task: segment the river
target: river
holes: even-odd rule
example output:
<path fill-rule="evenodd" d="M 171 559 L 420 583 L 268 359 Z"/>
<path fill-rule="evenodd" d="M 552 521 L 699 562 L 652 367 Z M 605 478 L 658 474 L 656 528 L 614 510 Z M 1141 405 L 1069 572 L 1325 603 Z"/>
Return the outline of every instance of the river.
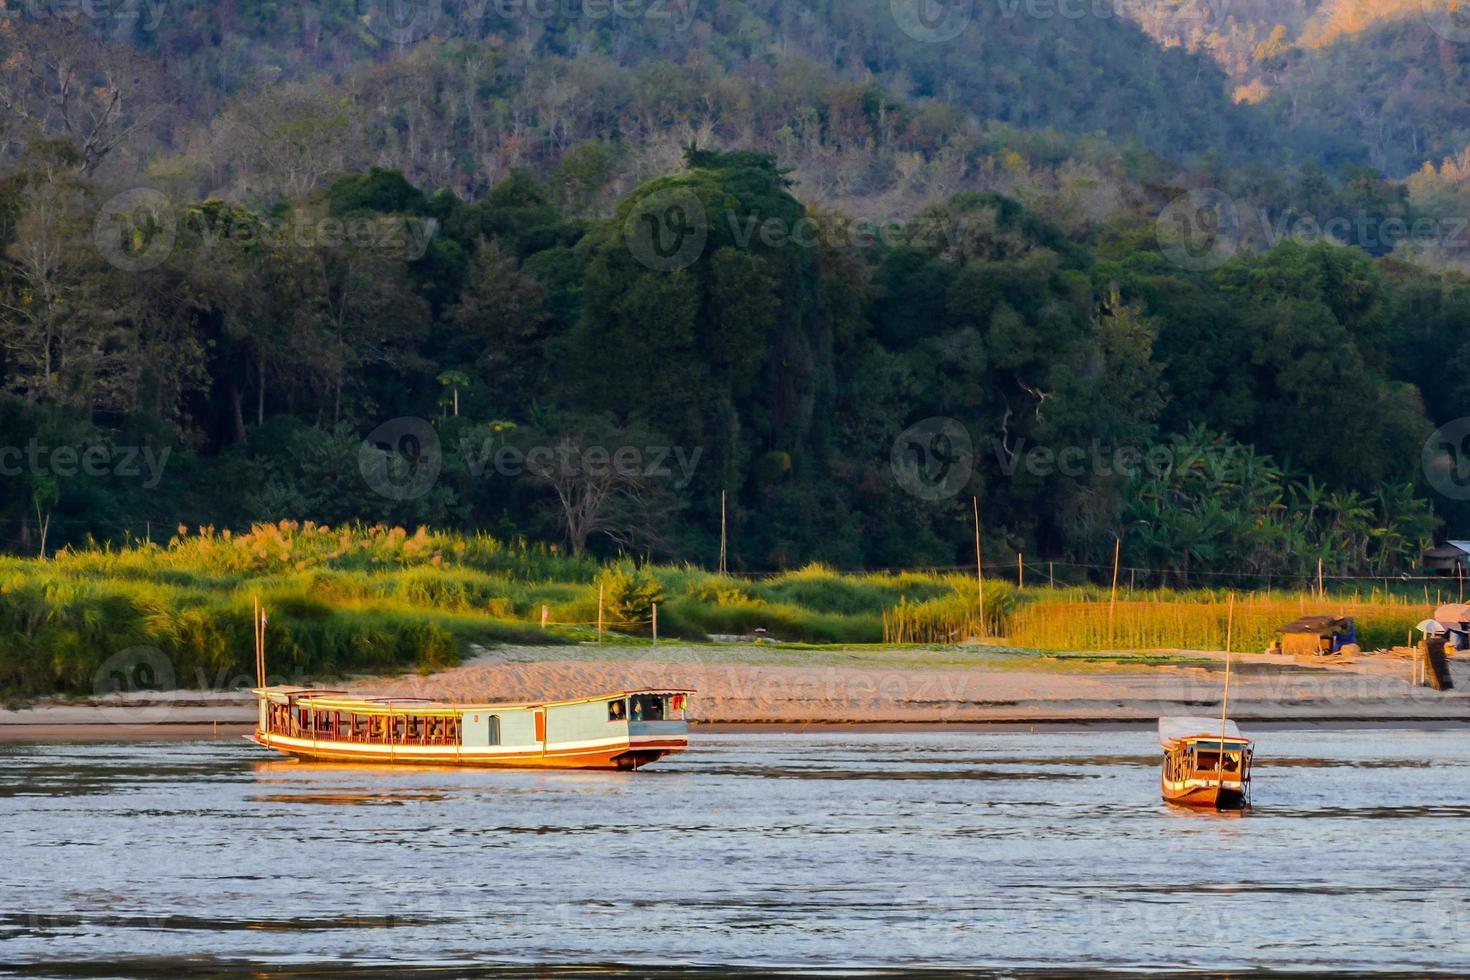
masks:
<path fill-rule="evenodd" d="M 647 973 L 702 966 L 732 974 L 769 968 L 968 967 L 980 972 L 1127 969 L 1233 970 L 1401 970 L 1470 973 L 1470 908 L 1461 837 L 1470 816 L 1470 729 L 1259 731 L 1254 812 L 1244 816 L 1178 812 L 1159 801 L 1156 741 L 1146 729 L 1086 732 L 712 734 L 696 736 L 691 752 L 634 775 L 328 767 L 273 760 L 245 742 L 0 746 L 0 821 L 6 842 L 0 891 L 0 971 L 87 975 L 189 968 L 210 972 L 409 968 L 452 975 L 516 975 L 531 966 L 633 965 Z"/>

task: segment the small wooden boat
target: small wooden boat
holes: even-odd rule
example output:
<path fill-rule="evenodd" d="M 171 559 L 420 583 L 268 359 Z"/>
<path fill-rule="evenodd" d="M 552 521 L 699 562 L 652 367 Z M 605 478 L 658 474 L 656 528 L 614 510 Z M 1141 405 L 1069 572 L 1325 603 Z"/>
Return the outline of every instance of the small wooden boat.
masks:
<path fill-rule="evenodd" d="M 274 687 L 255 689 L 259 707 L 257 730 L 248 738 L 257 744 L 304 760 L 426 766 L 635 770 L 688 748 L 687 704 L 691 692 L 649 690 L 619 693 L 568 701 L 527 704 L 454 705 L 412 700 L 351 698 L 343 692 Z"/>
<path fill-rule="evenodd" d="M 1249 809 L 1251 805 L 1250 793 L 1251 767 L 1254 747 L 1233 721 L 1208 718 L 1161 718 L 1159 724 L 1159 739 L 1164 752 L 1161 780 L 1163 798 L 1171 804 L 1198 809 L 1224 811 Z"/>

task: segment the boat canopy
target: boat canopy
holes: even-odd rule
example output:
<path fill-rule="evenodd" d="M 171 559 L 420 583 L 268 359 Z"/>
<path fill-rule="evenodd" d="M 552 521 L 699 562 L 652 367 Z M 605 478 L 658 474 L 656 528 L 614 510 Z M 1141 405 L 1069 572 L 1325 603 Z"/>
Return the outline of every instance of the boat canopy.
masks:
<path fill-rule="evenodd" d="M 297 707 L 327 712 L 339 711 L 371 716 L 400 716 L 404 715 L 451 716 L 467 714 L 562 707 L 640 697 L 689 697 L 698 693 L 690 690 L 664 689 L 648 689 L 610 693 L 598 696 L 559 701 L 487 704 L 437 702 L 423 699 L 382 697 L 360 698 L 343 691 L 315 690 L 290 687 L 258 688 L 253 693 L 277 704 L 294 703 Z"/>
<path fill-rule="evenodd" d="M 1190 717 L 1166 717 L 1159 720 L 1159 737 L 1161 746 L 1167 748 L 1173 743 L 1182 739 L 1220 737 L 1222 733 L 1222 724 L 1220 718 Z M 1231 740 L 1247 741 L 1234 721 L 1225 721 L 1223 728 L 1224 737 Z"/>

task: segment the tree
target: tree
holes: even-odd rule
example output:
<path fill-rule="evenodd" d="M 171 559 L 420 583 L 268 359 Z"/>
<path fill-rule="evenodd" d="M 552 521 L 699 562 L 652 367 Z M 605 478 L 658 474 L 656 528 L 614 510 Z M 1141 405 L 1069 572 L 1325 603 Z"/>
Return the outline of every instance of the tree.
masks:
<path fill-rule="evenodd" d="M 517 408 L 527 402 L 522 393 L 530 390 L 536 381 L 546 339 L 546 290 L 538 281 L 522 273 L 519 260 L 504 250 L 498 241 L 481 239 L 477 244 L 472 270 L 459 302 L 449 309 L 446 318 L 456 329 L 444 337 L 448 356 L 455 364 L 474 365 Z"/>
<path fill-rule="evenodd" d="M 358 107 L 349 97 L 323 92 L 319 86 L 302 83 L 279 83 L 240 96 L 220 115 L 213 140 L 217 167 L 235 175 L 235 182 L 242 192 L 259 198 L 274 194 L 295 201 L 322 186 L 328 178 L 349 168 L 364 120 Z"/>
<path fill-rule="evenodd" d="M 339 421 L 343 418 L 345 391 L 365 367 L 378 365 L 400 368 L 418 364 L 417 346 L 428 330 L 429 307 L 412 289 L 405 273 L 405 259 L 380 239 L 359 243 L 287 245 L 285 259 L 300 266 L 301 301 L 291 315 L 292 341 L 314 379 L 329 400 L 332 420 Z M 309 211 L 296 220 L 310 222 Z"/>
<path fill-rule="evenodd" d="M 121 370 L 128 345 L 107 307 L 105 286 L 106 274 L 91 243 L 85 190 L 69 178 L 27 187 L 13 241 L 6 252 L 10 274 L 0 298 L 0 335 L 9 368 L 6 386 L 30 400 L 103 407 L 117 405 L 115 378 Z"/>
<path fill-rule="evenodd" d="M 554 419 L 527 433 L 526 473 L 554 494 L 568 547 L 576 558 L 584 555 L 592 538 L 605 537 L 623 550 L 662 550 L 676 505 L 669 483 L 674 479 L 673 473 L 648 458 L 646 450 L 653 443 L 648 435 L 616 425 L 605 419 L 570 416 Z"/>
<path fill-rule="evenodd" d="M 0 66 L 0 114 L 8 116 L 13 126 L 35 139 L 59 139 L 70 145 L 76 173 L 91 177 L 116 150 L 162 120 L 167 110 L 165 75 L 158 66 L 126 45 L 103 42 L 69 19 L 49 14 L 38 18 L 7 18 L 0 28 L 7 54 Z"/>

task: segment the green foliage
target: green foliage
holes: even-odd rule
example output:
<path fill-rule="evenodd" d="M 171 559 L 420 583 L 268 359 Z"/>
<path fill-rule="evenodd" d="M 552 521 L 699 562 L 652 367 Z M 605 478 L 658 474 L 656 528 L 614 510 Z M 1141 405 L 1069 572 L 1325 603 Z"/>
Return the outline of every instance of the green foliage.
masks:
<path fill-rule="evenodd" d="M 1385 577 L 1417 563 L 1439 523 L 1427 502 L 1415 499 L 1410 486 L 1384 486 L 1372 497 L 1350 490 L 1331 491 L 1310 478 L 1299 482 L 1269 458 L 1217 434 L 1198 428 L 1163 445 L 1157 465 L 1139 469 L 1125 491 L 1126 556 L 1129 564 L 1162 570 L 1166 576 L 1187 584 L 1190 568 L 1230 568 L 1235 575 L 1263 580 L 1274 574 L 1309 581 L 1320 565 L 1327 575 L 1349 575 L 1356 571 Z"/>
<path fill-rule="evenodd" d="M 1470 285 L 1359 247 L 1251 240 L 1221 268 L 1192 274 L 1167 261 L 1143 211 L 1072 222 L 1066 187 L 1039 196 L 1020 179 L 1031 166 L 1007 141 L 993 146 L 1020 196 L 963 190 L 865 237 L 863 223 L 807 203 L 792 171 L 767 152 L 687 148 L 685 169 L 608 198 L 610 217 L 569 217 L 561 188 L 518 166 L 473 202 L 416 187 L 395 170 L 339 175 L 317 191 L 251 205 L 207 201 L 190 208 L 176 248 L 160 268 L 119 277 L 88 242 L 89 183 L 26 172 L 65 208 L 19 194 L 0 286 L 7 310 L 32 311 L 34 295 L 58 296 L 46 315 L 0 315 L 7 343 L 0 412 L 13 451 L 28 445 L 128 448 L 168 459 L 155 481 L 60 473 L 28 464 L 0 483 L 0 540 L 11 551 L 35 555 L 49 514 L 48 549 L 128 541 L 180 523 L 242 530 L 284 516 L 320 524 L 489 529 L 494 540 L 564 542 L 573 551 L 709 563 L 718 552 L 725 499 L 730 568 L 763 573 L 820 562 L 839 569 L 953 566 L 974 560 L 968 498 L 980 497 L 989 546 L 1103 565 L 1117 537 L 1158 582 L 1222 571 L 1263 581 L 1326 567 L 1341 575 L 1391 575 L 1408 569 L 1438 522 L 1470 518 L 1470 507 L 1428 495 L 1417 449 L 1439 424 L 1470 414 L 1463 321 L 1470 312 Z M 435 233 L 419 259 L 352 243 L 279 242 L 262 233 L 287 213 L 309 219 L 414 216 Z M 936 418 L 967 433 L 972 451 L 939 501 L 909 491 L 896 476 L 893 451 L 913 424 Z M 1284 198 L 1391 215 L 1404 198 L 1377 175 L 1356 170 L 1342 183 L 1304 169 L 1288 188 L 1261 185 L 1262 208 Z M 1214 452 L 1226 445 L 1249 452 L 1248 473 L 1161 487 L 1134 480 L 1119 454 Z M 775 580 L 753 600 L 874 617 L 893 604 L 878 586 Z M 639 251 L 670 198 L 703 221 L 704 243 L 670 270 Z M 58 283 L 23 261 L 67 228 L 84 236 Z M 570 445 L 581 462 L 632 452 L 633 476 L 601 484 L 586 466 L 558 477 Z M 1356 500 L 1339 526 L 1298 506 L 1307 484 Z M 406 473 L 430 473 L 423 491 L 398 494 L 371 475 L 399 455 Z M 898 110 L 867 85 L 851 105 L 864 120 Z M 1065 162 L 1067 142 L 1031 137 L 1026 152 Z M 397 442 L 386 421 L 417 417 L 428 426 Z M 539 450 L 564 460 L 531 474 L 523 461 Z"/>
<path fill-rule="evenodd" d="M 427 208 L 427 198 L 423 191 L 409 183 L 400 172 L 374 167 L 365 175 L 345 177 L 334 182 L 326 193 L 331 212 L 340 216 L 364 212 L 386 214 L 424 214 Z"/>
<path fill-rule="evenodd" d="M 644 625 L 651 623 L 654 605 L 663 599 L 660 582 L 645 570 L 634 566 L 631 562 L 622 561 L 605 567 L 598 576 L 597 583 L 604 600 L 605 621 L 621 631 L 642 632 Z"/>

